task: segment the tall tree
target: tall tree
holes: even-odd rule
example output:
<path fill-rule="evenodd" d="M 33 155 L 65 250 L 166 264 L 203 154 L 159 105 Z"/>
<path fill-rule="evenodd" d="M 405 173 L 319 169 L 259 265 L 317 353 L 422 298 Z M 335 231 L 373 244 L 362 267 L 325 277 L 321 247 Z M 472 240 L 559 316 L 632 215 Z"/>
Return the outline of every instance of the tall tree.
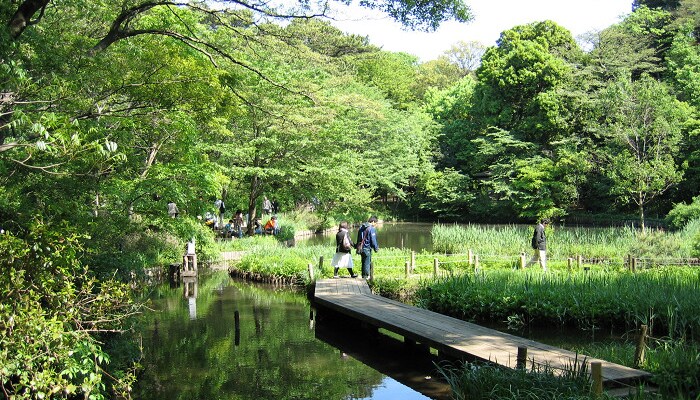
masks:
<path fill-rule="evenodd" d="M 624 204 L 634 204 L 638 210 L 641 227 L 645 226 L 645 209 L 660 195 L 681 180 L 682 172 L 675 159 L 681 137 L 681 126 L 690 116 L 690 108 L 673 97 L 665 85 L 646 75 L 637 81 L 623 78 L 611 84 L 601 95 L 600 112 L 605 117 L 601 129 L 609 140 L 604 158 L 607 165 L 605 172 L 614 182 L 612 190 Z"/>

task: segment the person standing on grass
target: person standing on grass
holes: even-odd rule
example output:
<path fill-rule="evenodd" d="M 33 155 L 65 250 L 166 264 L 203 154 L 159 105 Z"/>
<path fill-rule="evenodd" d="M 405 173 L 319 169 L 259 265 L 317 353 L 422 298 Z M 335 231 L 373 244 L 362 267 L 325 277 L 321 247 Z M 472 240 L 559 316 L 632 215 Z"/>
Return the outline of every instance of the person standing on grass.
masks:
<path fill-rule="evenodd" d="M 354 278 L 357 276 L 353 271 L 353 261 L 351 253 L 354 245 L 349 236 L 348 227 L 348 223 L 344 221 L 339 224 L 339 229 L 336 235 L 336 252 L 331 260 L 331 264 L 334 268 L 334 278 L 338 278 L 338 272 L 340 268 L 347 268 L 351 277 Z"/>
<path fill-rule="evenodd" d="M 538 261 L 544 271 L 547 271 L 546 262 L 546 241 L 545 228 L 549 223 L 549 219 L 542 219 L 540 223 L 536 225 L 533 232 L 533 236 L 531 241 L 531 245 L 534 251 L 533 257 L 529 260 L 525 266 L 526 269 L 537 261 Z"/>
<path fill-rule="evenodd" d="M 378 220 L 376 216 L 373 216 L 368 219 L 367 223 L 363 224 L 358 231 L 357 244 L 357 248 L 358 252 L 361 256 L 362 264 L 362 278 L 367 279 L 370 275 L 371 261 L 372 249 L 377 253 L 379 249 L 376 236 L 376 230 L 375 226 Z"/>

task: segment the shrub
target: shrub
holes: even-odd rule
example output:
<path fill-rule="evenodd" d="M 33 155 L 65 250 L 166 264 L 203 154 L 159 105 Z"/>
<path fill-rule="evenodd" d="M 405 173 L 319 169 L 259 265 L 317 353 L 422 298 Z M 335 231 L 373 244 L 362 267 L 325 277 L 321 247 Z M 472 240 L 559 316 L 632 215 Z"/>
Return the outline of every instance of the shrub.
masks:
<path fill-rule="evenodd" d="M 675 229 L 681 229 L 689 222 L 700 217 L 700 196 L 695 196 L 690 204 L 682 203 L 675 204 L 672 210 L 667 214 L 666 221 L 670 228 Z"/>

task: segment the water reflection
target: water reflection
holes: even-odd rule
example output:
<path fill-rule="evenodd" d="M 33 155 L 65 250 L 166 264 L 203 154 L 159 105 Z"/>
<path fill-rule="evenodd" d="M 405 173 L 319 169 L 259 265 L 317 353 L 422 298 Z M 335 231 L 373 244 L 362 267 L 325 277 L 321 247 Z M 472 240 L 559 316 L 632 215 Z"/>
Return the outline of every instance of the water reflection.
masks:
<path fill-rule="evenodd" d="M 384 368 L 363 353 L 374 353 L 383 344 L 356 336 L 346 336 L 360 346 L 360 350 L 350 347 L 336 348 L 327 341 L 316 339 L 318 328 L 305 295 L 288 290 L 231 281 L 224 273 L 186 284 L 182 283 L 182 289 L 162 285 L 154 292 L 152 307 L 155 311 L 143 316 L 144 366 L 133 398 L 143 399 L 312 399 L 422 399 L 426 397 L 403 384 L 405 378 L 393 379 L 385 376 Z M 394 354 L 379 357 L 395 364 L 398 356 Z M 344 336 L 349 334 L 342 329 L 331 331 L 331 336 Z"/>
<path fill-rule="evenodd" d="M 187 299 L 188 303 L 189 315 L 190 320 L 195 320 L 197 317 L 197 307 L 196 303 L 197 295 L 197 277 L 183 277 L 183 296 Z"/>

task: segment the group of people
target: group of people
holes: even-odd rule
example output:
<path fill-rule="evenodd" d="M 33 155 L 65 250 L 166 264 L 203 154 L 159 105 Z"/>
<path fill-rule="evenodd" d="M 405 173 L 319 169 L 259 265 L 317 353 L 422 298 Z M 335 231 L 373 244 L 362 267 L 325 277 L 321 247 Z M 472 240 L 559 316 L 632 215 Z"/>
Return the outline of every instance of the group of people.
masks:
<path fill-rule="evenodd" d="M 229 219 L 228 223 L 223 227 L 222 236 L 227 237 L 233 237 L 242 238 L 246 227 L 246 224 L 241 210 L 237 210 L 233 219 Z M 263 234 L 276 235 L 280 232 L 277 216 L 274 215 L 263 225 L 260 218 L 256 218 L 252 221 L 253 227 L 252 233 L 258 235 Z"/>
<path fill-rule="evenodd" d="M 344 221 L 339 224 L 339 228 L 336 237 L 336 252 L 332 258 L 331 265 L 334 269 L 334 278 L 338 278 L 340 268 L 347 268 L 351 278 L 357 277 L 353 269 L 354 265 L 352 257 L 352 251 L 355 250 L 361 257 L 361 274 L 363 279 L 367 279 L 370 275 L 372 251 L 378 252 L 379 248 L 377 240 L 376 225 L 378 220 L 376 216 L 371 216 L 367 222 L 362 224 L 358 231 L 356 240 L 354 243 L 350 237 L 348 222 Z M 532 257 L 525 266 L 526 268 L 538 262 L 544 271 L 547 271 L 546 242 L 545 228 L 549 223 L 549 219 L 543 219 L 535 226 L 531 242 L 534 253 Z"/>
<path fill-rule="evenodd" d="M 204 224 L 214 230 L 220 231 L 222 236 L 230 238 L 235 237 L 242 238 L 247 227 L 242 210 L 237 210 L 231 219 L 224 225 L 226 209 L 224 201 L 218 197 L 214 202 L 214 213 L 210 210 L 206 211 L 203 217 L 197 217 L 204 220 Z M 272 215 L 268 221 L 263 225 L 259 217 L 254 218 L 252 222 L 253 226 L 252 234 L 266 234 L 277 235 L 280 230 L 277 215 Z M 271 201 L 265 196 L 262 205 L 264 214 L 276 213 L 279 207 L 276 201 Z M 179 211 L 176 204 L 172 201 L 167 203 L 168 215 L 172 218 L 178 217 Z"/>
<path fill-rule="evenodd" d="M 361 257 L 361 275 L 363 279 L 369 278 L 370 274 L 372 251 L 378 252 L 379 248 L 377 240 L 376 225 L 378 220 L 376 216 L 371 216 L 367 222 L 362 224 L 357 233 L 357 239 L 354 243 L 350 237 L 348 226 L 348 222 L 344 221 L 339 224 L 339 229 L 336 235 L 336 252 L 331 262 L 334 269 L 334 278 L 338 278 L 339 268 L 346 268 L 353 279 L 357 277 L 353 270 L 353 263 L 352 254 L 353 248 Z"/>

